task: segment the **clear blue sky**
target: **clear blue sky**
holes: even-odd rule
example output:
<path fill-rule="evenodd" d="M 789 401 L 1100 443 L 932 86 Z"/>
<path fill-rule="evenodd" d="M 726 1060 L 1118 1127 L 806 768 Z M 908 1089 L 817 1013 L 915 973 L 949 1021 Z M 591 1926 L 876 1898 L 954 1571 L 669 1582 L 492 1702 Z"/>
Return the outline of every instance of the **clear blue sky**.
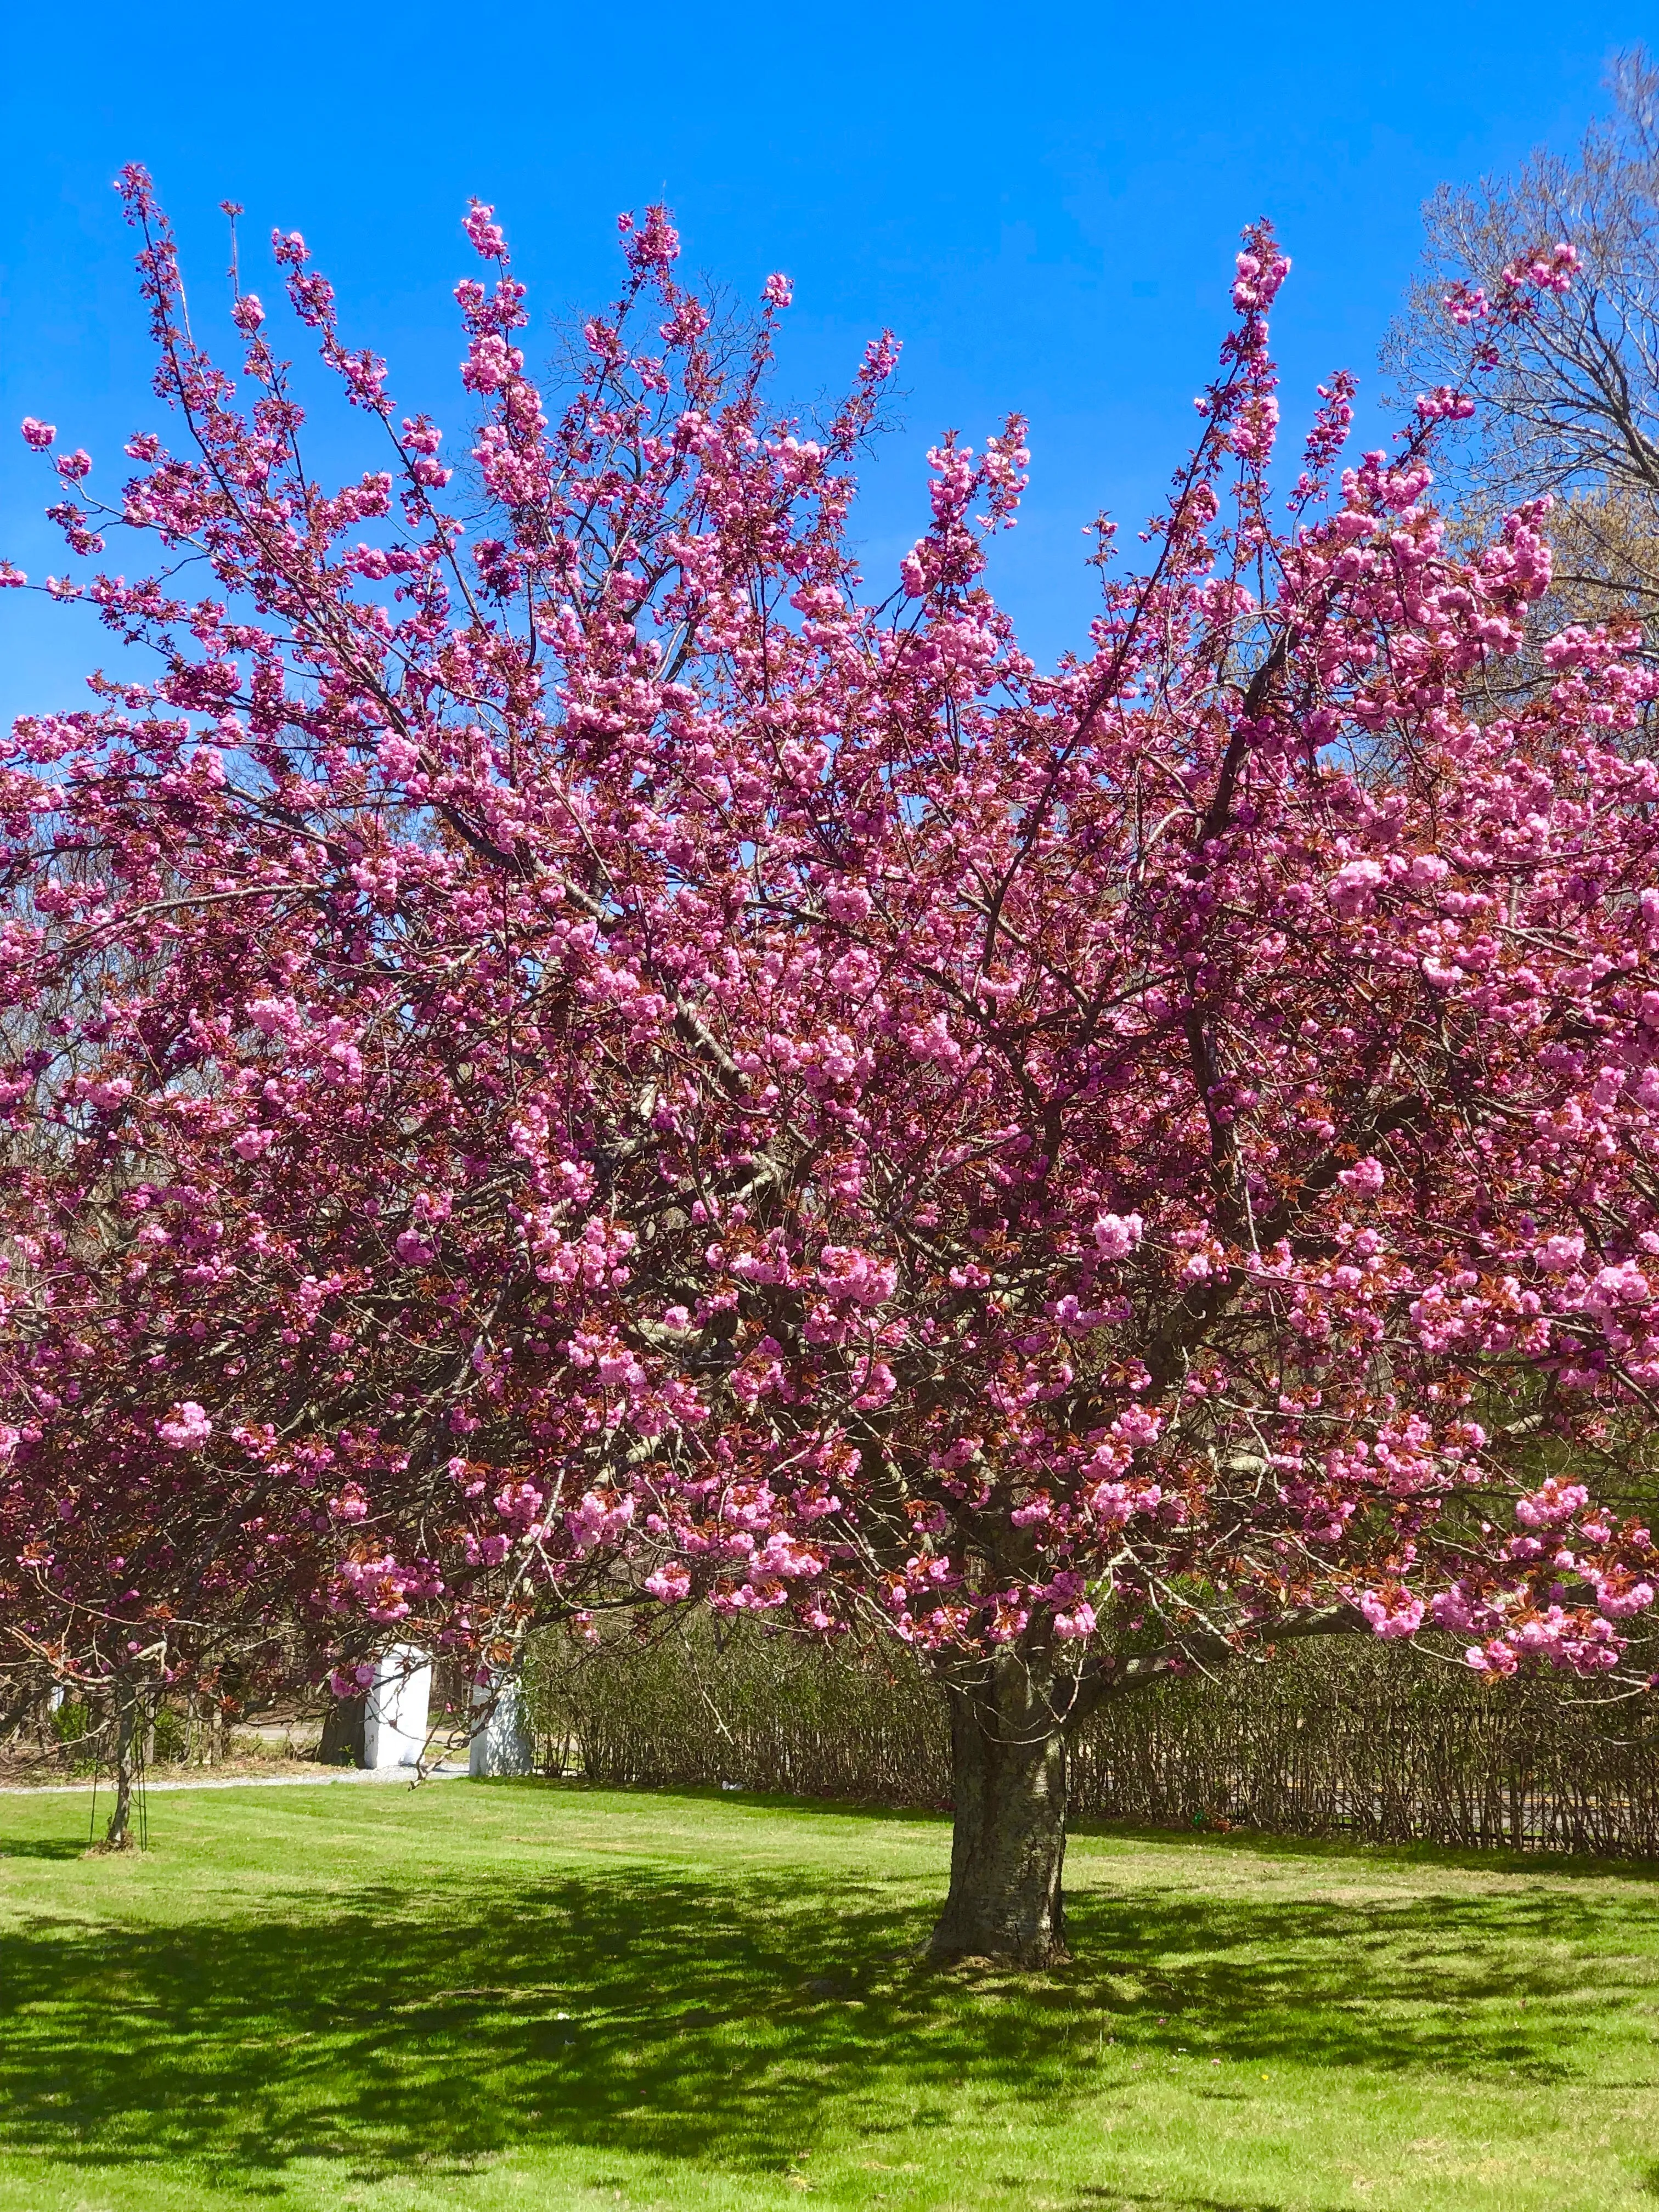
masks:
<path fill-rule="evenodd" d="M 1079 640 L 1092 603 L 1081 526 L 1105 503 L 1132 532 L 1183 449 L 1220 332 L 1237 229 L 1260 211 L 1276 219 L 1296 266 L 1274 325 L 1291 424 L 1318 377 L 1346 362 L 1374 390 L 1376 346 L 1419 252 L 1419 203 L 1437 182 L 1510 166 L 1539 142 L 1570 147 L 1595 107 L 1610 52 L 1659 30 L 1640 0 L 1456 0 L 1404 10 L 1056 0 L 1024 11 L 966 3 L 817 9 L 547 3 L 381 9 L 313 4 L 137 9 L 87 0 L 58 12 L 17 9 L 0 37 L 0 550 L 39 575 L 55 563 L 42 483 L 14 429 L 25 412 L 51 420 L 118 477 L 121 440 L 161 413 L 149 391 L 143 323 L 110 179 L 126 159 L 148 163 L 182 238 L 198 321 L 226 261 L 221 198 L 244 201 L 252 284 L 273 298 L 264 240 L 272 224 L 302 229 L 340 293 L 346 331 L 391 356 L 393 394 L 462 428 L 452 283 L 471 265 L 457 224 L 470 193 L 495 203 L 542 319 L 606 298 L 615 280 L 615 213 L 665 193 L 676 207 L 690 263 L 752 295 L 774 267 L 796 279 L 785 380 L 805 399 L 841 385 L 881 324 L 904 337 L 905 424 L 871 472 L 863 527 L 869 567 L 884 580 L 925 512 L 921 452 L 946 424 L 976 440 L 1013 406 L 1032 418 L 1033 491 L 996 580 L 1039 655 Z M 81 702 L 80 676 L 110 650 L 89 611 L 0 593 L 0 714 Z"/>

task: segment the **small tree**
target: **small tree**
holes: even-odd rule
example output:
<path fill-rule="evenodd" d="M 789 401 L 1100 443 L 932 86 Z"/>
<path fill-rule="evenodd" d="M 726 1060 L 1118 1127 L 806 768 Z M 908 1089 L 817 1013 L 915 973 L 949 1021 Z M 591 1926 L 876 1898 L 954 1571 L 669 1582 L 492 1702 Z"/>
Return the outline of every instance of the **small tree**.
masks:
<path fill-rule="evenodd" d="M 1455 1631 L 1487 1675 L 1543 1661 L 1633 1686 L 1622 1625 L 1652 1602 L 1649 1533 L 1595 1510 L 1583 1475 L 1659 1381 L 1651 1135 L 1659 1096 L 1659 771 L 1641 748 L 1652 681 L 1603 634 L 1555 640 L 1553 689 L 1507 716 L 1483 702 L 1551 572 L 1534 510 L 1466 558 L 1447 550 L 1424 456 L 1465 399 L 1431 392 L 1396 455 L 1368 454 L 1328 501 L 1352 386 L 1329 386 L 1283 525 L 1269 508 L 1276 403 L 1265 318 L 1288 266 L 1263 225 L 1238 259 L 1235 327 L 1140 574 L 1106 581 L 1088 655 L 1039 675 L 984 585 L 987 538 L 1012 522 L 1027 457 L 1018 421 L 973 453 L 951 435 L 931 455 L 933 518 L 889 592 L 867 594 L 845 537 L 853 462 L 896 351 L 878 340 L 845 406 L 812 433 L 763 411 L 778 277 L 746 351 L 718 351 L 660 210 L 623 228 L 629 282 L 553 425 L 522 359 L 523 297 L 489 209 L 466 223 L 494 281 L 459 287 L 476 407 L 469 483 L 453 489 L 434 424 L 395 414 L 379 362 L 348 347 L 298 238 L 276 240 L 293 307 L 386 446 L 386 466 L 326 493 L 301 462 L 301 412 L 256 298 L 237 296 L 246 392 L 188 337 L 171 242 L 138 172 L 125 185 L 182 453 L 136 438 L 137 476 L 100 508 L 81 453 L 57 461 L 70 544 L 91 559 L 113 523 L 155 541 L 155 574 L 76 584 L 160 661 L 153 685 L 100 680 L 94 710 L 20 724 L 5 771 L 8 1004 L 62 1008 L 4 1076 L 27 1169 L 8 1184 L 13 1480 L 3 1498 L 16 1614 L 134 1621 L 186 1551 L 192 1592 L 302 1620 L 320 1665 L 411 1635 L 500 1662 L 531 1621 L 703 1601 L 819 1635 L 890 1633 L 927 1654 L 951 1690 L 957 1813 L 951 1892 L 933 1948 L 1040 1964 L 1060 1948 L 1066 1740 L 1099 1698 L 1316 1632 Z M 1516 316 L 1564 270 L 1548 258 L 1506 301 Z"/>

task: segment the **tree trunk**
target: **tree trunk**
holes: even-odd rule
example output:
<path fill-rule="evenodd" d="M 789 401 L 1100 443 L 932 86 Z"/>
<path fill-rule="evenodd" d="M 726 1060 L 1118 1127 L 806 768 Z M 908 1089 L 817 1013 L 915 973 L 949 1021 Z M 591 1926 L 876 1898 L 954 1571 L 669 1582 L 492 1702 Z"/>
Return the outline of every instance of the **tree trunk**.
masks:
<path fill-rule="evenodd" d="M 331 1765 L 348 1765 L 361 1768 L 365 1765 L 367 1697 L 361 1696 L 351 1698 L 331 1698 L 324 1716 L 322 1731 L 317 1755 L 320 1762 Z"/>
<path fill-rule="evenodd" d="M 1047 1966 L 1066 1957 L 1061 1883 L 1066 1800 L 1066 1744 L 1053 1702 L 1054 1678 L 1044 1654 L 998 1653 L 973 1682 L 950 1686 L 954 1812 L 951 1885 L 945 1906 L 930 1942 L 928 1955 L 938 1960 L 979 1957 L 1028 1969 Z"/>
<path fill-rule="evenodd" d="M 141 1754 L 143 1703 L 140 1684 L 127 1675 L 118 1674 L 115 1684 L 115 1802 L 106 1830 L 106 1842 L 111 1849 L 131 1849 L 135 1844 L 131 1822 L 134 1772 Z"/>

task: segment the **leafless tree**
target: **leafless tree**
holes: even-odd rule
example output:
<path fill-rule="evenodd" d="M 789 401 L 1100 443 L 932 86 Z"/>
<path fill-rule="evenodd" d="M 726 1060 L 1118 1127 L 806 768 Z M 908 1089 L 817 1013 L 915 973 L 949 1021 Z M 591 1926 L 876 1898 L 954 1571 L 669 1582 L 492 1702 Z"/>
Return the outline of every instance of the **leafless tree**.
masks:
<path fill-rule="evenodd" d="M 1547 492 L 1556 498 L 1557 612 L 1570 619 L 1600 619 L 1633 611 L 1659 641 L 1659 70 L 1640 47 L 1616 56 L 1608 74 L 1611 112 L 1591 122 L 1574 159 L 1538 151 L 1514 174 L 1438 190 L 1426 205 L 1424 267 L 1384 347 L 1383 363 L 1409 398 L 1427 386 L 1452 384 L 1482 395 L 1460 453 L 1462 479 L 1449 488 L 1473 522 Z M 1460 319 L 1447 305 L 1479 291 L 1495 301 L 1508 268 L 1565 240 L 1575 247 L 1580 264 L 1571 289 L 1536 295 L 1536 313 L 1498 328 L 1497 318 Z"/>

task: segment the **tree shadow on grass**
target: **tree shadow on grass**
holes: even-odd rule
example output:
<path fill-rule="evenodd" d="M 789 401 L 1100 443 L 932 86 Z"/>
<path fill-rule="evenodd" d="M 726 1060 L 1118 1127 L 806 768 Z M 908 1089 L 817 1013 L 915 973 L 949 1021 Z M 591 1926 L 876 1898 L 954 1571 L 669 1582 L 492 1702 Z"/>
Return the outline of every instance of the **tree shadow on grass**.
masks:
<path fill-rule="evenodd" d="M 1183 2193 L 1178 2201 L 1161 2191 L 1148 2194 L 1113 2185 L 1109 2187 L 1085 2186 L 1075 2199 L 1073 2212 L 1287 2212 L 1282 2200 L 1221 2198 Z"/>
<path fill-rule="evenodd" d="M 1623 1881 L 1659 1886 L 1659 1862 L 1502 1846 L 1476 1848 L 1417 1841 L 1371 1843 L 1345 1835 L 1317 1836 L 1283 1835 L 1244 1826 L 1231 1828 L 1158 1827 L 1127 1820 L 1084 1817 L 1068 1820 L 1068 1838 L 1166 1848 L 1183 1852 L 1298 1862 L 1330 1862 L 1350 1872 L 1395 1868 L 1412 1871 L 1442 1869 L 1534 1878 L 1541 1875 L 1586 1881 Z M 635 1797 L 642 1802 L 717 1805 L 726 1811 L 759 1810 L 809 1820 L 842 1820 L 942 1829 L 948 1835 L 951 1814 L 939 1806 L 890 1806 L 853 1799 L 811 1798 L 714 1784 L 591 1782 L 580 1776 L 548 1780 L 497 1778 L 482 1786 L 490 1790 L 547 1793 L 572 1800 Z"/>
<path fill-rule="evenodd" d="M 360 2179 L 416 2167 L 459 2172 L 500 2152 L 542 2146 L 773 2175 L 824 2139 L 949 2130 L 962 2087 L 1062 2114 L 1125 2057 L 1212 2052 L 1249 2064 L 1559 2076 L 1561 2045 L 1543 2033 L 1477 2019 L 1493 1998 L 1581 2002 L 1589 1954 L 1602 2003 L 1619 2005 L 1650 1976 L 1619 1902 L 1559 1892 L 1424 1895 L 1355 1903 L 1094 1889 L 1073 1903 L 1074 1964 L 1037 1979 L 922 1968 L 912 1956 L 927 1920 L 877 1881 L 792 1869 L 690 1874 L 637 1860 L 529 1882 L 420 1871 L 325 1901 L 302 1889 L 264 1900 L 260 1917 L 174 1928 L 101 1928 L 42 1919 L 0 1944 L 0 2142 L 69 2164 L 204 2160 L 255 2194 L 296 2158 L 343 2158 Z"/>

